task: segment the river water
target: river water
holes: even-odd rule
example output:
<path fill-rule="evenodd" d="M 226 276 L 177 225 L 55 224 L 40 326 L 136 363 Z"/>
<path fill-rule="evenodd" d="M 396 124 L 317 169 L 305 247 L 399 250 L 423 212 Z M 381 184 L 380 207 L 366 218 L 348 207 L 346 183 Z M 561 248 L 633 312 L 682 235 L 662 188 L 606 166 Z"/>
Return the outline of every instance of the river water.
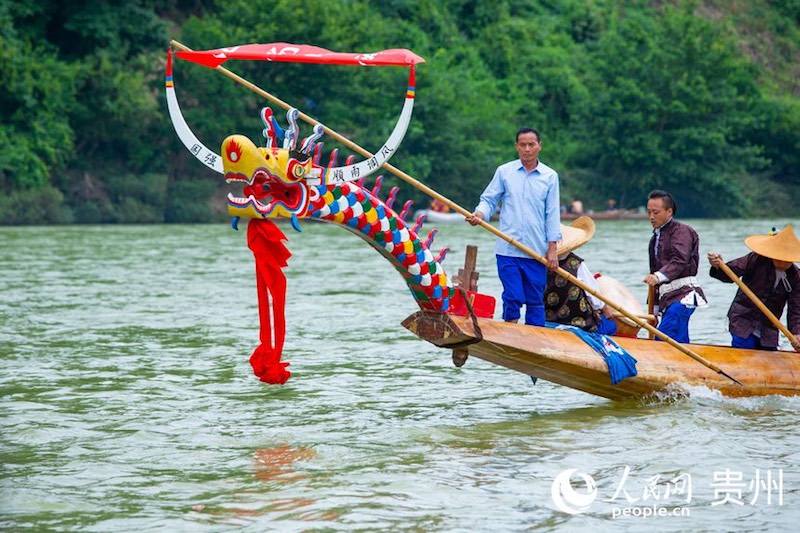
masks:
<path fill-rule="evenodd" d="M 11 531 L 507 531 L 636 531 L 648 528 L 664 531 L 794 530 L 800 518 L 800 413 L 800 398 L 727 399 L 707 390 L 693 390 L 691 396 L 616 403 L 542 381 L 533 386 L 527 376 L 471 358 L 461 370 L 452 366 L 450 354 L 416 338 L 399 324 L 417 308 L 398 273 L 365 243 L 339 227 L 308 223 L 300 234 L 283 225 L 293 254 L 288 269 L 287 339 L 283 357 L 291 362 L 292 378 L 283 386 L 264 385 L 253 376 L 247 359 L 259 340 L 253 259 L 242 232 L 222 225 L 38 227 L 0 228 L 0 454 L 0 530 Z M 579 251 L 593 270 L 618 278 L 644 300 L 648 221 L 600 221 L 595 238 Z M 452 247 L 444 266 L 453 275 L 462 264 L 467 243 L 479 245 L 480 291 L 500 295 L 494 265 L 492 235 L 464 224 L 442 224 L 434 248 Z M 800 220 L 750 221 L 689 221 L 701 233 L 701 254 L 715 249 L 729 259 L 746 253 L 743 237 Z M 691 330 L 694 342 L 728 343 L 725 315 L 735 287 L 709 279 L 705 266 L 700 275 L 712 305 L 695 313 Z M 575 503 L 594 494 L 583 509 Z"/>

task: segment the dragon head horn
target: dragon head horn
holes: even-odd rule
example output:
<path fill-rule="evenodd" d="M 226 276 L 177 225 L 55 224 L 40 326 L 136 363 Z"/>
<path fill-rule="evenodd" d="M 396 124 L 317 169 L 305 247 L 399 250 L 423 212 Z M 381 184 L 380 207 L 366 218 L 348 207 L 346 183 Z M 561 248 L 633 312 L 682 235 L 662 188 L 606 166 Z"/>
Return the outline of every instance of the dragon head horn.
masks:
<path fill-rule="evenodd" d="M 268 106 L 261 109 L 260 115 L 265 127 L 262 131 L 262 133 L 265 138 L 267 147 L 277 147 L 278 143 L 278 138 L 284 134 L 283 130 L 278 125 L 273 115 L 273 111 Z"/>
<path fill-rule="evenodd" d="M 289 126 L 285 133 L 284 145 L 284 149 L 295 150 L 299 134 L 299 130 L 297 122 L 297 119 L 299 115 L 299 111 L 295 108 L 290 108 L 286 115 Z"/>
<path fill-rule="evenodd" d="M 311 154 L 317 141 L 321 138 L 324 133 L 324 127 L 320 124 L 316 124 L 313 129 L 313 133 L 302 141 L 300 151 L 307 154 Z"/>

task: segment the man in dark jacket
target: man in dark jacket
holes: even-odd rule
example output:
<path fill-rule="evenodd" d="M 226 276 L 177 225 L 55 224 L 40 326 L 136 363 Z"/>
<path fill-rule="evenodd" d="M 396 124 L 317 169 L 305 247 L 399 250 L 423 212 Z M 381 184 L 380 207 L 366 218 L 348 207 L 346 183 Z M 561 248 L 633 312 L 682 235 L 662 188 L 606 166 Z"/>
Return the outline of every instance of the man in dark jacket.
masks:
<path fill-rule="evenodd" d="M 654 312 L 662 315 L 658 329 L 678 342 L 690 343 L 688 327 L 689 320 L 696 307 L 707 305 L 703 291 L 696 278 L 699 261 L 699 236 L 693 228 L 674 219 L 677 209 L 676 202 L 670 193 L 660 190 L 654 190 L 648 195 L 647 210 L 649 219 L 654 230 L 649 246 L 650 274 L 644 277 L 643 281 L 654 288 L 658 295 Z"/>
<path fill-rule="evenodd" d="M 800 261 L 800 242 L 793 232 L 792 225 L 788 226 L 776 234 L 751 236 L 744 240 L 746 245 L 752 252 L 726 264 L 778 319 L 782 316 L 784 307 L 787 307 L 787 328 L 795 336 L 800 335 L 800 270 L 793 262 Z M 733 347 L 776 350 L 779 342 L 778 330 L 742 290 L 738 290 L 728 312 L 729 326 Z M 710 275 L 724 282 L 733 282 L 720 267 L 723 261 L 721 254 L 712 252 L 707 255 L 711 266 Z M 800 352 L 800 342 L 793 342 L 792 347 Z"/>

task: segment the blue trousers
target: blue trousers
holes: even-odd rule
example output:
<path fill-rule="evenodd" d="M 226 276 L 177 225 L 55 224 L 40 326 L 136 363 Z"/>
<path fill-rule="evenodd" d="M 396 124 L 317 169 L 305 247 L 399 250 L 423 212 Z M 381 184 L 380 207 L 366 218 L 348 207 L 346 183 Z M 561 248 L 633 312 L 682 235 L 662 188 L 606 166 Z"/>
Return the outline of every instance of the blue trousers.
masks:
<path fill-rule="evenodd" d="M 667 307 L 664 311 L 658 327 L 658 330 L 666 334 L 679 343 L 690 343 L 688 327 L 689 320 L 695 309 L 694 307 L 690 308 L 678 302 L 674 302 Z"/>
<path fill-rule="evenodd" d="M 753 349 L 773 351 L 777 351 L 777 347 L 765 347 L 760 344 L 761 339 L 754 334 L 752 334 L 747 338 L 743 338 L 731 333 L 732 341 L 730 346 L 738 348 Z"/>
<path fill-rule="evenodd" d="M 503 286 L 502 300 L 503 304 L 502 320 L 515 322 L 521 317 L 521 306 L 525 304 L 525 324 L 541 326 L 545 325 L 545 316 L 543 296 L 546 284 L 546 267 L 535 259 L 496 255 L 499 278 Z"/>

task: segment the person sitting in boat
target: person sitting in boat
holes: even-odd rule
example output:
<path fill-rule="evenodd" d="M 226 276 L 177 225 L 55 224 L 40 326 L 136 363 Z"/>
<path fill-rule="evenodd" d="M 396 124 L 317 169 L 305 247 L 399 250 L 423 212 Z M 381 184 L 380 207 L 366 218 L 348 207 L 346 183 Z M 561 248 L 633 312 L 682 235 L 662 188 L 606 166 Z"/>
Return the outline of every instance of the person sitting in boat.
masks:
<path fill-rule="evenodd" d="M 678 209 L 674 198 L 668 191 L 654 190 L 648 195 L 647 214 L 654 230 L 649 245 L 649 255 L 650 273 L 644 277 L 643 282 L 654 288 L 657 295 L 653 309 L 655 315 L 662 314 L 658 329 L 676 341 L 682 343 L 690 343 L 688 326 L 690 318 L 696 307 L 705 307 L 707 303 L 703 291 L 696 278 L 699 264 L 699 236 L 693 228 L 674 219 Z"/>
<path fill-rule="evenodd" d="M 569 212 L 571 213 L 580 215 L 584 213 L 584 209 L 582 201 L 576 196 L 573 200 L 570 206 Z"/>
<path fill-rule="evenodd" d="M 726 263 L 732 272 L 741 278 L 744 283 L 765 305 L 779 319 L 787 306 L 787 328 L 793 335 L 800 336 L 800 269 L 794 262 L 800 261 L 800 243 L 791 225 L 787 225 L 782 231 L 768 235 L 754 235 L 745 239 L 745 245 L 753 252 Z M 778 330 L 741 289 L 736 294 L 728 312 L 729 330 L 732 338 L 731 345 L 738 348 L 777 350 L 779 338 Z M 707 255 L 711 267 L 709 275 L 726 283 L 734 282 L 720 267 L 724 260 L 719 253 L 711 252 Z M 800 352 L 800 342 L 793 342 L 792 347 Z"/>
<path fill-rule="evenodd" d="M 439 213 L 450 213 L 450 207 L 443 202 L 437 199 L 433 199 L 430 203 L 429 210 Z"/>
<path fill-rule="evenodd" d="M 544 295 L 546 321 L 579 327 L 583 330 L 611 335 L 616 334 L 617 326 L 613 319 L 613 310 L 602 301 L 553 271 L 548 271 L 546 287 Z M 560 267 L 574 276 L 585 285 L 599 292 L 599 285 L 581 257 L 572 252 L 589 241 L 596 231 L 593 219 L 582 215 L 569 226 L 561 226 L 562 239 L 557 248 Z"/>

